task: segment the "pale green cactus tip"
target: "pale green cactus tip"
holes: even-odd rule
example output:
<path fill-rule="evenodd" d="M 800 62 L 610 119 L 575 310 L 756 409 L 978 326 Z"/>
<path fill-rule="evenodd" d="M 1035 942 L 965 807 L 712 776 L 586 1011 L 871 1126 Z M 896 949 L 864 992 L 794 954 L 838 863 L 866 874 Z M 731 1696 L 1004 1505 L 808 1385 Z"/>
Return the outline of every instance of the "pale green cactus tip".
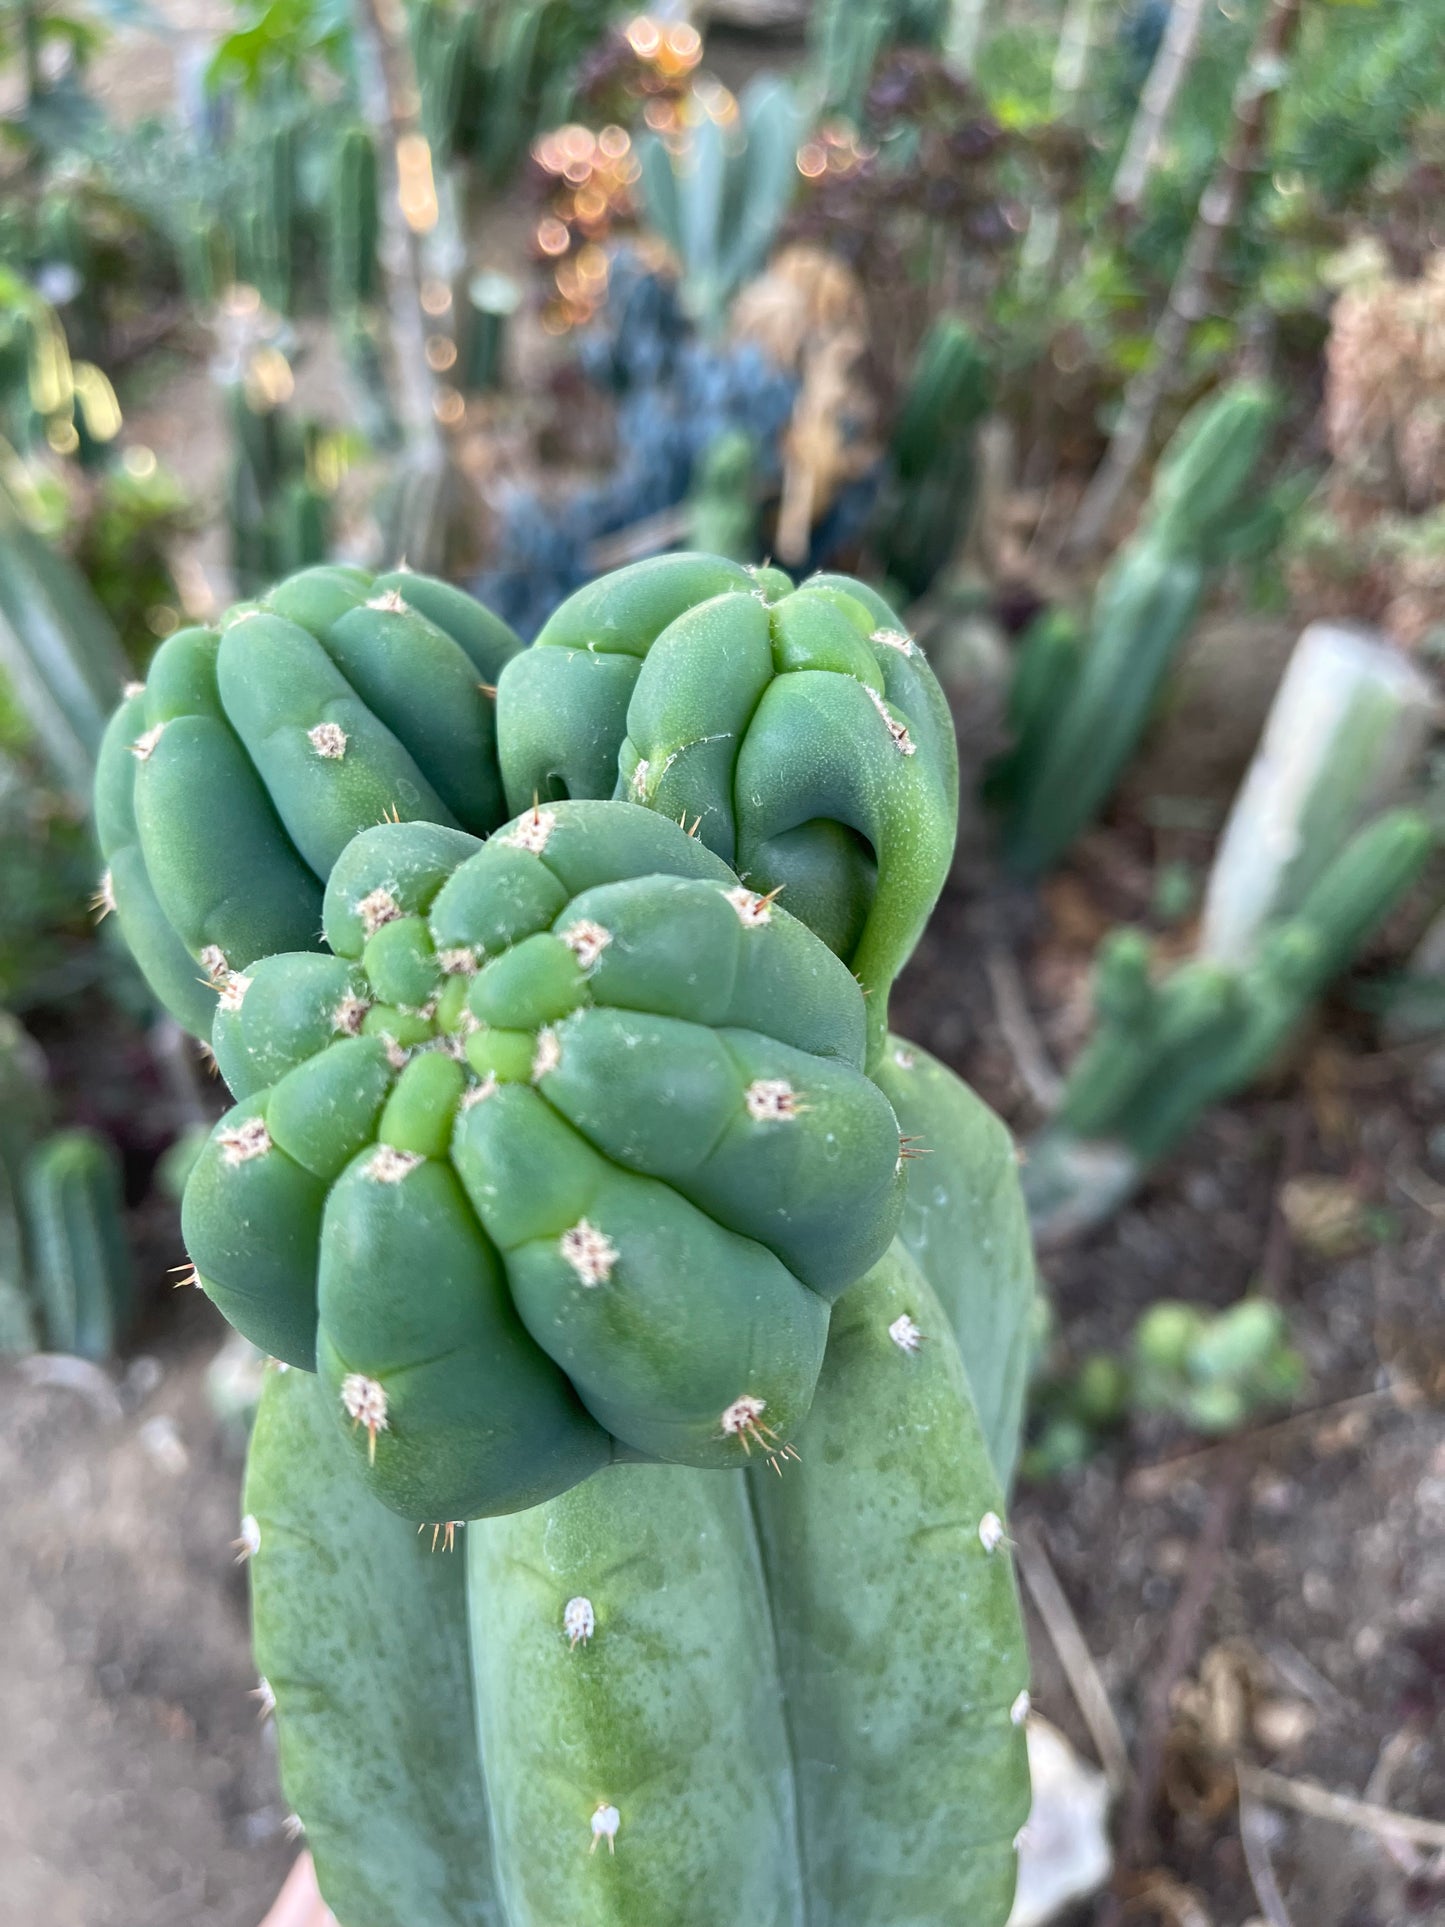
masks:
<path fill-rule="evenodd" d="M 889 988 L 915 944 L 947 876 L 958 815 L 957 753 L 947 704 L 916 642 L 878 594 L 850 577 L 818 575 L 796 588 L 780 571 L 749 568 L 715 556 L 681 554 L 634 564 L 579 590 L 546 624 L 535 644 L 503 669 L 497 697 L 503 778 L 511 808 L 568 797 L 627 798 L 684 824 L 765 899 L 785 888 L 787 906 L 854 969 L 868 994 L 871 1045 L 881 1049 Z"/>
<path fill-rule="evenodd" d="M 329 566 L 305 569 L 254 603 L 228 610 L 213 627 L 181 630 L 158 649 L 143 685 L 130 685 L 103 738 L 95 778 L 96 826 L 107 868 L 98 909 L 115 911 L 123 934 L 154 993 L 195 1035 L 207 1035 L 217 1000 L 244 994 L 244 974 L 255 958 L 315 944 L 325 880 L 344 845 L 361 829 L 402 815 L 484 834 L 505 817 L 492 694 L 503 663 L 521 644 L 504 623 L 450 585 L 405 570 L 374 578 L 357 569 Z"/>
<path fill-rule="evenodd" d="M 787 1456 L 817 1379 L 832 1301 L 888 1248 L 904 1204 L 906 1144 L 886 1096 L 864 1075 L 865 1001 L 848 968 L 773 898 L 750 889 L 698 841 L 656 814 L 619 801 L 532 806 L 485 844 L 437 825 L 382 825 L 354 839 L 332 872 L 324 908 L 330 952 L 264 958 L 227 983 L 213 1023 L 214 1053 L 239 1103 L 218 1125 L 187 1186 L 182 1224 L 200 1282 L 240 1330 L 268 1352 L 321 1372 L 378 1494 L 411 1517 L 458 1519 L 537 1502 L 606 1464 L 618 1451 L 713 1468 Z M 904 1316 L 893 1342 L 916 1350 L 923 1334 Z"/>

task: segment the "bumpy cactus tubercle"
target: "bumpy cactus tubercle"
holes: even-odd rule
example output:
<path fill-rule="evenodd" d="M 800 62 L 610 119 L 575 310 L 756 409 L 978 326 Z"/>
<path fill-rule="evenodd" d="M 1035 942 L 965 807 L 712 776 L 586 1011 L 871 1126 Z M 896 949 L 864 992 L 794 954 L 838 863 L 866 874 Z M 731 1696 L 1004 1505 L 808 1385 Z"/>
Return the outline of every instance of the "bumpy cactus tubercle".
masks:
<path fill-rule="evenodd" d="M 239 1102 L 219 1126 L 187 1185 L 183 1227 L 203 1284 L 237 1326 L 271 1353 L 323 1373 L 382 1497 L 413 1516 L 456 1519 L 535 1502 L 610 1460 L 615 1442 L 647 1457 L 714 1467 L 781 1450 L 808 1409 L 828 1324 L 827 1305 L 884 1250 L 896 1227 L 905 1184 L 898 1126 L 887 1100 L 863 1074 L 864 1000 L 846 968 L 798 921 L 749 890 L 698 841 L 656 814 L 622 803 L 537 805 L 484 844 L 436 825 L 381 826 L 354 839 L 331 874 L 324 921 L 333 955 L 294 953 L 259 961 L 214 1019 L 214 1052 Z"/>

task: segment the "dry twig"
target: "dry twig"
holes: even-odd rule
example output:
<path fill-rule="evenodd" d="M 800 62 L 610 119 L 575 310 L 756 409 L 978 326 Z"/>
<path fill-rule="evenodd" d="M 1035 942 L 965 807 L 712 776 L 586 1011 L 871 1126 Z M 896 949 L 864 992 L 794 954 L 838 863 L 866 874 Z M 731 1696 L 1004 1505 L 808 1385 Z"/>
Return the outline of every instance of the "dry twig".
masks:
<path fill-rule="evenodd" d="M 1064 1082 L 1050 1061 L 1032 1017 L 1017 964 L 1009 952 L 995 946 L 985 956 L 985 969 L 994 1002 L 999 1029 L 1013 1056 L 1019 1074 L 1033 1101 L 1046 1113 L 1054 1112 L 1060 1102 Z"/>
<path fill-rule="evenodd" d="M 1076 1618 L 1051 1563 L 1041 1536 L 1031 1528 L 1021 1531 L 1015 1550 L 1018 1568 L 1051 1641 L 1091 1737 L 1112 1794 L 1118 1796 L 1129 1783 L 1130 1769 L 1127 1748 L 1106 1688 Z"/>
<path fill-rule="evenodd" d="M 1242 1791 L 1267 1804 L 1286 1807 L 1301 1813 L 1365 1831 L 1384 1839 L 1406 1840 L 1430 1849 L 1445 1850 L 1445 1822 L 1405 1813 L 1331 1791 L 1312 1782 L 1296 1780 L 1266 1769 L 1258 1769 L 1238 1761 L 1236 1767 Z"/>

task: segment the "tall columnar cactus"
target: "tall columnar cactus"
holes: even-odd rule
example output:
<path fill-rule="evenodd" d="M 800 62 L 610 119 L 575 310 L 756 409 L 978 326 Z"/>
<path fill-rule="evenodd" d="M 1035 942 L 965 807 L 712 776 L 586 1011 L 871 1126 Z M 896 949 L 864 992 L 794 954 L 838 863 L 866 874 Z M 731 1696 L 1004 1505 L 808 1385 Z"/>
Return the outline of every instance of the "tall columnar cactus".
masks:
<path fill-rule="evenodd" d="M 988 364 L 971 330 L 957 316 L 940 315 L 923 343 L 901 403 L 890 446 L 890 478 L 874 524 L 873 542 L 887 576 L 914 597 L 922 595 L 962 544 L 968 532 L 976 486 L 976 432 L 989 404 L 992 386 Z"/>
<path fill-rule="evenodd" d="M 898 1245 L 841 1303 L 813 1412 L 781 1479 L 763 1465 L 726 1473 L 615 1465 L 565 1495 L 516 1516 L 472 1522 L 460 1535 L 417 1531 L 377 1506 L 356 1480 L 317 1383 L 293 1371 L 267 1383 L 244 1491 L 258 1663 L 276 1707 L 285 1788 L 307 1828 L 323 1890 L 340 1917 L 387 1927 L 545 1927 L 582 1918 L 605 1927 L 716 1927 L 720 1905 L 763 1927 L 1003 1925 L 1012 1893 L 1015 1837 L 1027 1811 L 1025 1654 L 1001 1517 L 1003 1505 L 945 1315 Z"/>
<path fill-rule="evenodd" d="M 752 571 L 716 557 L 680 554 L 630 566 L 579 591 L 554 614 L 531 647 L 507 665 L 497 693 L 503 779 L 514 811 L 538 798 L 623 796 L 680 820 L 761 894 L 784 890 L 787 906 L 853 968 L 867 995 L 872 1055 L 883 1048 L 890 985 L 912 950 L 948 874 L 957 814 L 957 753 L 948 707 L 920 650 L 877 594 L 847 577 L 818 575 L 797 589 L 776 569 Z"/>
<path fill-rule="evenodd" d="M 1193 411 L 1160 462 L 1140 530 L 1115 559 L 1098 587 L 1085 641 L 1076 653 L 1063 647 L 1064 629 L 1054 625 L 1038 629 L 1021 658 L 1016 676 L 1027 688 L 1013 705 L 1016 734 L 1012 749 L 991 774 L 990 791 L 1003 810 L 1003 850 L 1010 867 L 1028 877 L 1049 868 L 1102 808 L 1150 720 L 1165 678 L 1194 623 L 1213 576 L 1234 552 L 1258 540 L 1269 519 L 1248 497 L 1276 408 L 1269 391 L 1242 381 Z"/>
<path fill-rule="evenodd" d="M 344 315 L 376 299 L 379 289 L 380 271 L 378 253 L 380 219 L 377 152 L 370 132 L 362 125 L 347 128 L 337 142 L 330 206 L 330 265 L 333 302 Z"/>
<path fill-rule="evenodd" d="M 859 986 L 817 938 L 673 823 L 625 802 L 538 805 L 485 843 L 435 825 L 383 825 L 350 843 L 328 882 L 323 926 L 332 953 L 274 956 L 231 978 L 214 1022 L 214 1052 L 238 1103 L 221 1121 L 187 1184 L 182 1225 L 199 1280 L 236 1326 L 266 1351 L 321 1375 L 368 1480 L 386 1502 L 415 1517 L 468 1517 L 537 1503 L 626 1452 L 691 1465 L 724 1466 L 783 1449 L 806 1414 L 822 1357 L 830 1302 L 886 1250 L 903 1204 L 903 1146 L 890 1104 L 862 1072 L 866 1024 Z M 427 1281 L 422 1291 L 399 1288 L 413 1270 Z"/>
<path fill-rule="evenodd" d="M 158 649 L 144 686 L 129 694 L 106 730 L 96 780 L 96 825 L 108 871 L 105 889 L 127 941 L 156 995 L 193 1033 L 208 1036 L 219 991 L 259 956 L 316 945 L 325 879 L 350 837 L 390 816 L 485 832 L 506 815 L 496 758 L 493 686 L 517 639 L 485 609 L 449 586 L 406 571 L 372 578 L 357 569 L 317 568 L 293 577 L 257 602 L 231 609 L 214 628 L 183 629 Z"/>
<path fill-rule="evenodd" d="M 1355 837 L 1309 892 L 1295 914 L 1270 926 L 1247 965 L 1237 969 L 1208 958 L 1190 960 L 1156 983 L 1149 943 L 1136 931 L 1119 931 L 1102 950 L 1096 973 L 1094 1034 L 1069 1075 L 1059 1113 L 1030 1156 L 1024 1179 L 1037 1219 L 1044 1228 L 1088 1221 L 1116 1203 L 1143 1170 L 1173 1149 L 1206 1107 L 1243 1089 L 1266 1069 L 1299 1030 L 1319 996 L 1342 971 L 1420 873 L 1436 840 L 1428 822 L 1418 812 L 1402 809 L 1385 814 Z M 1091 1146 L 1109 1147 L 1119 1158 L 1094 1161 Z"/>
<path fill-rule="evenodd" d="M 109 1357 L 126 1334 L 135 1311 L 135 1290 L 122 1216 L 122 1183 L 117 1155 L 107 1141 L 84 1129 L 57 1132 L 38 1146 L 25 1166 L 23 1188 L 32 1291 L 46 1348 L 100 1360 Z"/>

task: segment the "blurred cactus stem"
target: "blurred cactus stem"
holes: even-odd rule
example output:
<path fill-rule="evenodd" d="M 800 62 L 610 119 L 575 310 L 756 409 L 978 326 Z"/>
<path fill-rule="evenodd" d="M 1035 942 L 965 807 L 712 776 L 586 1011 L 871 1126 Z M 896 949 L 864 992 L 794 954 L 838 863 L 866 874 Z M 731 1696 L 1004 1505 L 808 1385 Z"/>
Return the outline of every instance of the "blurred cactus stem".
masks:
<path fill-rule="evenodd" d="M 740 429 L 718 436 L 699 463 L 687 507 L 688 523 L 687 544 L 690 548 L 747 564 L 757 559 L 756 450 L 752 438 Z"/>
<path fill-rule="evenodd" d="M 903 396 L 890 445 L 891 476 L 873 536 L 887 576 L 914 597 L 921 596 L 966 540 L 977 490 L 976 434 L 992 399 L 990 367 L 972 331 L 954 315 L 940 315 L 923 342 Z"/>
<path fill-rule="evenodd" d="M 1055 1244 L 1109 1218 L 1149 1169 L 1178 1145 L 1208 1106 L 1240 1093 L 1272 1066 L 1302 1029 L 1318 997 L 1347 967 L 1421 874 L 1437 839 L 1421 813 L 1401 808 L 1386 813 L 1357 833 L 1309 889 L 1294 914 L 1271 920 L 1247 961 L 1238 966 L 1207 958 L 1193 958 L 1160 979 L 1153 976 L 1150 945 L 1138 931 L 1117 931 L 1104 943 L 1096 969 L 1094 1034 L 1071 1070 L 1057 1116 L 1031 1147 L 1023 1181 L 1039 1243 Z"/>
<path fill-rule="evenodd" d="M 1397 649 L 1373 632 L 1321 620 L 1303 630 L 1276 695 L 1259 749 L 1236 799 L 1208 881 L 1201 940 L 1203 954 L 1236 967 L 1249 963 L 1272 919 L 1292 914 L 1359 826 L 1405 792 L 1418 769 L 1440 708 L 1428 679 Z"/>
<path fill-rule="evenodd" d="M 38 1146 L 24 1170 L 24 1205 L 32 1260 L 33 1292 L 48 1349 L 100 1360 L 110 1357 L 128 1330 L 135 1308 L 134 1283 L 124 1229 L 120 1164 L 110 1144 L 92 1132 L 76 1129 L 57 1133 Z"/>
<path fill-rule="evenodd" d="M 127 680 L 127 664 L 115 631 L 81 575 L 24 522 L 0 488 L 0 666 L 35 733 L 37 744 L 58 779 L 78 797 L 89 796 L 100 739 Z"/>
<path fill-rule="evenodd" d="M 462 385 L 469 392 L 498 392 L 504 387 L 511 320 L 521 301 L 522 291 L 517 281 L 508 275 L 490 270 L 478 273 L 468 282 L 463 344 Z"/>
<path fill-rule="evenodd" d="M 1037 876 L 1052 866 L 1103 808 L 1150 721 L 1167 677 L 1196 619 L 1213 577 L 1229 561 L 1269 536 L 1270 512 L 1253 502 L 1251 487 L 1275 413 L 1275 398 L 1259 384 L 1239 382 L 1193 411 L 1176 434 L 1159 465 L 1140 529 L 1107 569 L 1098 587 L 1086 637 L 1076 651 L 1068 644 L 1065 624 L 1038 630 L 1020 657 L 1013 707 L 1018 714 L 1015 746 L 991 773 L 989 789 L 1004 813 L 1003 850 L 1010 869 L 1024 877 Z"/>

